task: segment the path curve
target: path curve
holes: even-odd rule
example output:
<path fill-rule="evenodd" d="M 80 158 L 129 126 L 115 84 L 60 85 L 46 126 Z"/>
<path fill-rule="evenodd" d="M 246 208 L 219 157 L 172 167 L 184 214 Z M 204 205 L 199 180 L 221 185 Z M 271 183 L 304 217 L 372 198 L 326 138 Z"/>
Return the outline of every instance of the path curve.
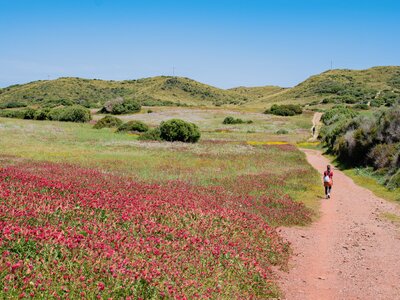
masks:
<path fill-rule="evenodd" d="M 334 184 L 331 200 L 323 199 L 323 189 L 320 195 L 315 195 L 321 198 L 320 218 L 309 227 L 279 228 L 280 232 L 292 245 L 294 252 L 289 272 L 282 275 L 281 286 L 287 299 L 316 299 L 320 300 L 331 299 L 374 299 L 400 299 L 400 228 L 382 218 L 382 213 L 388 212 L 400 215 L 399 206 L 376 197 L 371 191 L 358 186 L 348 177 L 338 170 L 334 170 Z M 308 162 L 321 173 L 329 162 L 318 150 L 303 150 L 306 154 Z"/>

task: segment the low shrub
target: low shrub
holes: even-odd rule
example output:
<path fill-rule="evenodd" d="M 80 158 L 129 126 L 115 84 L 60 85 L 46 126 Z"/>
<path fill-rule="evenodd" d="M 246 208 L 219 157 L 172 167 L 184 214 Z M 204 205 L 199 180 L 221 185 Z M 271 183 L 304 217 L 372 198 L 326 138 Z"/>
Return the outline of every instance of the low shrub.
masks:
<path fill-rule="evenodd" d="M 235 118 L 231 116 L 226 117 L 223 121 L 223 124 L 245 124 L 243 123 L 250 124 L 254 122 L 251 120 L 246 121 L 239 118 Z"/>
<path fill-rule="evenodd" d="M 0 109 L 13 108 L 18 108 L 27 107 L 27 104 L 22 102 L 14 101 L 9 101 L 11 102 L 1 103 L 0 105 Z"/>
<path fill-rule="evenodd" d="M 195 143 L 199 140 L 201 135 L 198 126 L 192 123 L 187 122 L 179 119 L 172 119 L 161 123 L 160 128 L 160 136 L 163 140 L 172 142 L 177 141 Z"/>
<path fill-rule="evenodd" d="M 107 101 L 104 105 L 102 109 L 101 108 L 100 113 L 107 113 L 119 115 L 119 114 L 123 114 L 134 113 L 139 112 L 141 108 L 141 104 L 138 102 L 134 100 L 125 100 L 121 97 L 120 97 L 113 100 Z"/>
<path fill-rule="evenodd" d="M 368 110 L 369 108 L 368 104 L 362 103 L 358 104 L 357 104 L 353 106 L 353 108 L 363 110 Z"/>
<path fill-rule="evenodd" d="M 289 131 L 285 129 L 278 129 L 280 130 L 276 131 L 276 134 L 281 135 L 290 133 L 289 132 Z"/>
<path fill-rule="evenodd" d="M 145 132 L 149 130 L 149 126 L 144 123 L 140 121 L 134 120 L 135 121 L 130 121 L 126 123 L 122 124 L 118 127 L 117 132 Z"/>
<path fill-rule="evenodd" d="M 96 123 L 93 127 L 95 129 L 109 128 L 118 127 L 122 125 L 123 124 L 122 120 L 113 116 L 105 116 Z"/>
<path fill-rule="evenodd" d="M 270 109 L 268 109 L 263 113 L 267 114 L 271 114 L 283 116 L 293 116 L 298 114 L 302 114 L 302 107 L 299 105 L 290 104 L 286 105 L 281 105 L 273 104 Z"/>
<path fill-rule="evenodd" d="M 0 117 L 9 118 L 13 118 L 24 119 L 25 115 L 25 112 L 22 110 L 0 110 Z"/>
<path fill-rule="evenodd" d="M 162 141 L 160 128 L 158 127 L 151 129 L 146 132 L 145 132 L 139 136 L 138 140 L 142 140 L 144 141 L 148 140 L 153 141 Z"/>
<path fill-rule="evenodd" d="M 72 106 L 61 108 L 56 108 L 49 111 L 48 118 L 51 120 L 69 122 L 78 122 L 82 123 L 87 122 L 91 120 L 91 116 L 90 111 L 86 108 L 79 106 L 75 105 L 77 106 Z"/>
<path fill-rule="evenodd" d="M 34 115 L 34 119 L 37 120 L 47 120 L 49 119 L 49 115 L 50 109 L 46 108 L 37 110 L 36 111 Z"/>

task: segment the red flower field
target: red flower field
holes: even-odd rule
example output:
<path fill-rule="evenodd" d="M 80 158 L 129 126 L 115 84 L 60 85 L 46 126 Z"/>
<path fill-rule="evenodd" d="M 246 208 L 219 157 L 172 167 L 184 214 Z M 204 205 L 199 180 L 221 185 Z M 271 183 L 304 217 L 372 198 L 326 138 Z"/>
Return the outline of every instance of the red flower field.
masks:
<path fill-rule="evenodd" d="M 183 299 L 194 298 L 241 298 L 246 299 L 272 297 L 278 295 L 271 266 L 285 267 L 289 256 L 289 245 L 280 238 L 272 225 L 302 224 L 310 221 L 310 211 L 286 195 L 275 193 L 271 196 L 251 196 L 233 189 L 228 192 L 222 186 L 204 187 L 190 185 L 184 182 L 176 181 L 157 184 L 149 184 L 90 169 L 83 169 L 72 165 L 24 162 L 0 169 L 0 295 L 12 298 L 91 298 L 134 299 L 167 298 Z M 265 185 L 270 181 L 276 186 L 284 183 L 265 174 L 246 178 L 244 185 Z"/>

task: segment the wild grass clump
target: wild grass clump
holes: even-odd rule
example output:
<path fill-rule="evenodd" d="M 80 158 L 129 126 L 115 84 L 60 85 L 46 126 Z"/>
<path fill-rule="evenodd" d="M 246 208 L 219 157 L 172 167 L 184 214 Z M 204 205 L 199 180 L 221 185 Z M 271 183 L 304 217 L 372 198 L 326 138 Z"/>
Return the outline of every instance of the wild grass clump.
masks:
<path fill-rule="evenodd" d="M 289 104 L 285 105 L 281 105 L 273 104 L 270 109 L 268 109 L 263 113 L 267 114 L 271 114 L 283 116 L 292 116 L 300 114 L 302 114 L 302 107 L 299 105 Z"/>
<path fill-rule="evenodd" d="M 111 128 L 118 127 L 122 125 L 123 124 L 122 120 L 113 116 L 105 116 L 96 123 L 93 127 L 94 129 Z"/>
<path fill-rule="evenodd" d="M 252 120 L 248 120 L 246 121 L 239 118 L 235 118 L 231 116 L 226 117 L 223 121 L 223 124 L 250 124 L 254 122 Z"/>

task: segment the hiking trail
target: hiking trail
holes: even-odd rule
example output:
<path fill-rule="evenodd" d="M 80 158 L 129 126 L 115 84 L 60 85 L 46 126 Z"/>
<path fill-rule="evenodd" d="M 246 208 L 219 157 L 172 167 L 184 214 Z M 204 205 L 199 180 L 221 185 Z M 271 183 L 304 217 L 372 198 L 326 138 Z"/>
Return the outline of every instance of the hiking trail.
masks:
<path fill-rule="evenodd" d="M 366 300 L 391 299 L 400 299 L 400 226 L 393 223 L 383 217 L 384 212 L 400 216 L 400 208 L 397 204 L 386 201 L 376 196 L 370 191 L 357 185 L 341 171 L 334 169 L 332 199 L 325 199 L 322 183 L 322 173 L 330 162 L 319 151 L 302 149 L 305 153 L 308 161 L 321 175 L 321 192 L 315 196 L 321 198 L 320 218 L 308 227 L 279 228 L 280 233 L 292 244 L 293 256 L 289 264 L 289 272 L 281 275 L 281 287 L 285 295 L 285 299 L 316 299 L 320 300 L 331 299 L 359 299 Z"/>

